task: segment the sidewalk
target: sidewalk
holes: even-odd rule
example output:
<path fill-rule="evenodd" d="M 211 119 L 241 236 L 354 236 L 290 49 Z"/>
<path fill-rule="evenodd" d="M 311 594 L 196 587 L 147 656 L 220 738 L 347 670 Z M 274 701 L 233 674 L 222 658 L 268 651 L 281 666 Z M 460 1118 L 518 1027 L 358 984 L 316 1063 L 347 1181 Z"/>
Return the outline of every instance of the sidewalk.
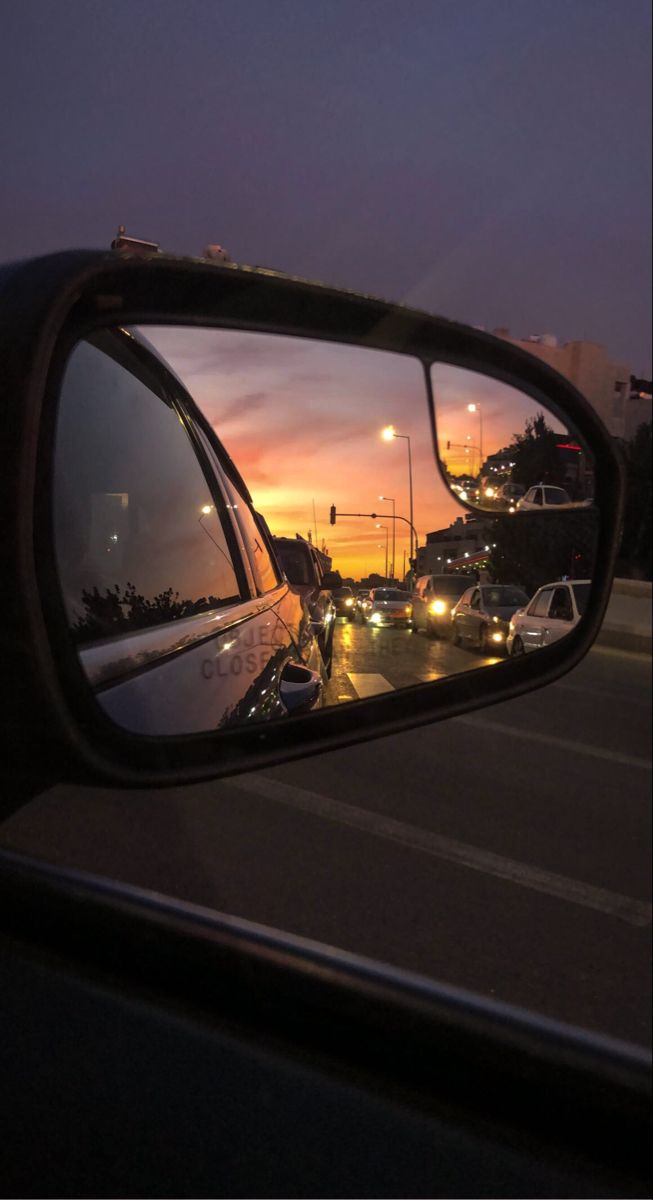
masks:
<path fill-rule="evenodd" d="M 652 637 L 652 586 L 650 582 L 615 579 L 609 604 L 600 634 L 596 643 L 617 648 L 651 655 Z"/>

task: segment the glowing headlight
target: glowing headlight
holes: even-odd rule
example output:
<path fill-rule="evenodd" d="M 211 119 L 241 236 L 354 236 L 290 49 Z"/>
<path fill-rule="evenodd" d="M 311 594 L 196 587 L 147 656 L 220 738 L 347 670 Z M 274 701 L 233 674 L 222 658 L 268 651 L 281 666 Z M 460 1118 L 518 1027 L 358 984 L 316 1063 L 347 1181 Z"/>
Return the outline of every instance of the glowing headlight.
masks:
<path fill-rule="evenodd" d="M 433 601 L 430 607 L 430 611 L 435 615 L 444 615 L 447 611 L 447 606 L 445 602 L 440 599 Z"/>
<path fill-rule="evenodd" d="M 494 615 L 492 619 L 494 623 L 498 624 L 500 619 L 499 617 L 495 616 Z"/>
<path fill-rule="evenodd" d="M 494 498 L 496 493 L 495 494 L 495 489 L 491 487 L 489 487 L 485 489 L 485 494 L 486 498 Z"/>
<path fill-rule="evenodd" d="M 499 643 L 503 641 L 503 634 L 499 632 L 494 632 L 492 635 L 492 642 Z"/>
<path fill-rule="evenodd" d="M 351 598 L 347 598 L 345 602 L 346 607 L 352 607 L 355 601 Z"/>
<path fill-rule="evenodd" d="M 411 605 L 407 605 L 405 609 L 406 616 L 407 615 L 411 615 L 412 613 L 412 607 Z"/>
<path fill-rule="evenodd" d="M 372 623 L 376 623 L 376 624 L 380 623 L 381 619 L 381 616 L 379 612 L 376 612 L 372 613 L 371 618 Z"/>

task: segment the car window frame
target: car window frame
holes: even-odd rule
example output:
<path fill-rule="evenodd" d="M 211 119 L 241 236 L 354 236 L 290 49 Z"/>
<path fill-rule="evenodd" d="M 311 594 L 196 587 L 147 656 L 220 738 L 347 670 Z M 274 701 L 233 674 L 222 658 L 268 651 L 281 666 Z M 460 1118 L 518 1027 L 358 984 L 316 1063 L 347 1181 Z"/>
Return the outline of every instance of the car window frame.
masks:
<path fill-rule="evenodd" d="M 226 479 L 227 492 L 231 497 L 231 514 L 239 530 L 250 570 L 257 599 L 262 599 L 271 595 L 284 584 L 283 571 L 260 520 L 246 489 L 243 495 L 232 480 Z M 247 511 L 260 538 L 263 550 L 267 555 L 274 577 L 274 582 L 270 588 L 259 587 L 257 575 L 259 570 L 259 564 L 256 560 L 251 548 L 249 535 L 245 521 L 240 515 L 243 510 Z"/>
<path fill-rule="evenodd" d="M 527 611 L 527 616 L 534 617 L 539 620 L 548 618 L 551 602 L 554 590 L 554 585 L 544 585 L 536 594 L 531 601 Z M 550 595 L 549 603 L 547 607 L 546 613 L 542 614 L 536 613 L 535 609 L 540 600 L 548 591 Z"/>

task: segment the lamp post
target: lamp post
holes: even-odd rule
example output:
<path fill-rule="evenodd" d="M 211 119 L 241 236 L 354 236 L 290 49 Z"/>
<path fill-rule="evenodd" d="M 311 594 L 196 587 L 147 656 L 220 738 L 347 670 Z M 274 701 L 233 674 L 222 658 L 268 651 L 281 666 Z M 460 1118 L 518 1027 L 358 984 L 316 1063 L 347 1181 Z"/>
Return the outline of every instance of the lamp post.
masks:
<path fill-rule="evenodd" d="M 470 413 L 478 413 L 479 417 L 479 477 L 480 477 L 483 460 L 483 419 L 482 406 L 480 402 L 467 404 L 467 411 Z"/>
<path fill-rule="evenodd" d="M 380 495 L 378 499 L 392 503 L 392 518 L 393 522 L 392 531 L 392 545 L 391 568 L 391 577 L 394 582 L 395 576 L 395 562 L 396 540 L 395 498 L 383 495 Z"/>
<path fill-rule="evenodd" d="M 407 441 L 408 459 L 409 489 L 409 506 L 411 533 L 410 534 L 410 568 L 413 569 L 413 527 L 414 523 L 413 504 L 413 488 L 412 467 L 411 440 L 409 435 L 404 435 L 397 433 L 393 426 L 389 425 L 384 428 L 381 435 L 384 441 L 390 442 L 396 438 Z"/>
<path fill-rule="evenodd" d="M 382 524 L 376 523 L 376 528 L 385 530 L 385 580 L 387 585 L 388 579 L 388 537 L 389 531 L 388 527 Z"/>

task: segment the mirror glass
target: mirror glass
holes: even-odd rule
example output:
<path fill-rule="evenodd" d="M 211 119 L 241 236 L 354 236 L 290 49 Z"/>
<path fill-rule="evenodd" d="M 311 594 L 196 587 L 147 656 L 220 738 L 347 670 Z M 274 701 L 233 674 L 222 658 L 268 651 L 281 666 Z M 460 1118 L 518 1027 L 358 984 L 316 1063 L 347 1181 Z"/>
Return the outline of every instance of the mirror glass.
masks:
<path fill-rule="evenodd" d="M 150 327 L 138 330 L 118 327 L 99 331 L 74 347 L 64 373 L 56 420 L 52 483 L 55 562 L 66 625 L 82 669 L 107 717 L 130 732 L 161 736 L 205 732 L 311 711 L 501 663 L 507 654 L 523 654 L 568 634 L 582 616 L 589 594 L 596 527 L 587 457 L 563 440 L 564 431 L 526 396 L 457 368 L 433 368 L 439 437 L 465 455 L 446 459 L 450 485 L 444 483 L 436 462 L 423 366 L 410 357 L 320 341 L 231 330 Z M 471 491 L 499 464 L 502 499 L 474 514 L 465 506 Z M 507 485 L 525 479 L 518 501 L 539 490 L 532 506 L 509 503 Z M 568 454 L 582 455 L 584 497 L 570 474 Z M 483 435 L 473 413 L 460 417 L 459 406 L 482 403 Z M 559 505 L 551 494 L 562 487 L 570 498 Z"/>
<path fill-rule="evenodd" d="M 430 369 L 436 416 L 438 452 L 441 468 L 452 492 L 468 505 L 481 511 L 518 513 L 591 506 L 593 494 L 593 462 L 585 447 L 555 416 L 525 394 L 499 380 L 455 366 L 436 364 Z"/>

